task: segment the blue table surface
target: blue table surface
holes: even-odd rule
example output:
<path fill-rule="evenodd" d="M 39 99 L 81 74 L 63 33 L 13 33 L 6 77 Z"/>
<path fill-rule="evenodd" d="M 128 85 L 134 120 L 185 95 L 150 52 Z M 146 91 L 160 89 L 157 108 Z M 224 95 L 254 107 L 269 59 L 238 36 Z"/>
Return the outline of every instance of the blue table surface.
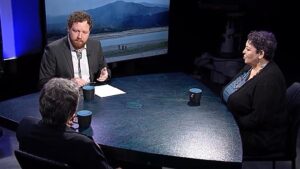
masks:
<path fill-rule="evenodd" d="M 96 96 L 94 100 L 87 102 L 81 97 L 78 108 L 78 110 L 86 109 L 93 112 L 92 127 L 82 132 L 93 136 L 94 140 L 102 146 L 107 147 L 112 149 L 111 153 L 121 159 L 131 161 L 140 160 L 145 162 L 154 164 L 174 167 L 178 158 L 182 166 L 189 166 L 190 161 L 191 167 L 210 166 L 219 166 L 218 163 L 223 164 L 218 168 L 223 168 L 227 166 L 231 168 L 241 168 L 242 156 L 242 145 L 238 127 L 232 115 L 221 101 L 213 92 L 202 83 L 183 73 L 167 73 L 163 74 L 155 74 L 121 77 L 112 79 L 110 85 L 119 88 L 127 93 L 103 98 Z M 38 101 L 39 93 L 35 93 L 5 101 L 0 102 L 0 116 L 18 122 L 25 116 L 41 117 L 38 110 Z M 201 106 L 190 106 L 187 104 L 189 100 L 189 89 L 194 87 L 202 89 Z M 123 153 L 129 154 L 126 158 Z M 168 162 L 168 158 L 174 159 Z"/>

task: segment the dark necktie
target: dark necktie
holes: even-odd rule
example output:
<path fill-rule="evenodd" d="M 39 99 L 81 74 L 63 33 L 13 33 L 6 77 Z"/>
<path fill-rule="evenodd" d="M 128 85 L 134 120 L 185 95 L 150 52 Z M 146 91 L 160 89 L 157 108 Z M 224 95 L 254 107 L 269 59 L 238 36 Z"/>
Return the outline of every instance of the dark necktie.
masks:
<path fill-rule="evenodd" d="M 78 62 L 78 73 L 80 78 L 82 78 L 81 72 L 81 68 L 80 61 L 82 57 L 82 50 L 75 50 L 77 56 Z"/>

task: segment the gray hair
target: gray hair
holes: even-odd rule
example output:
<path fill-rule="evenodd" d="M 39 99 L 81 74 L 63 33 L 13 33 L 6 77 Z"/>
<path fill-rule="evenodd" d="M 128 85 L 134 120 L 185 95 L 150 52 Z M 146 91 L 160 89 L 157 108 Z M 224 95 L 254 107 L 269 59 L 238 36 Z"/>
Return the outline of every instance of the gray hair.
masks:
<path fill-rule="evenodd" d="M 44 86 L 41 92 L 39 100 L 40 107 L 39 109 L 42 116 L 42 122 L 49 125 L 54 126 L 64 126 L 66 123 L 69 117 L 71 117 L 75 112 L 77 108 L 79 97 L 79 89 L 77 85 L 73 82 L 70 80 L 65 79 L 61 78 L 53 78 L 47 82 Z"/>

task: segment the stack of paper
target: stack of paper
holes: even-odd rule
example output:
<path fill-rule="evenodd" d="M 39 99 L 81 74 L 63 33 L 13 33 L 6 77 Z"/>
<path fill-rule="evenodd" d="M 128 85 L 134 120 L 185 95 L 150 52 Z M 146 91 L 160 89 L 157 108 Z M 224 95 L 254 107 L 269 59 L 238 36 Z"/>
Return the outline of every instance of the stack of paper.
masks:
<path fill-rule="evenodd" d="M 107 85 L 95 86 L 95 94 L 101 97 L 105 97 L 115 95 L 123 94 L 127 93 L 117 88 L 110 85 L 106 84 Z"/>

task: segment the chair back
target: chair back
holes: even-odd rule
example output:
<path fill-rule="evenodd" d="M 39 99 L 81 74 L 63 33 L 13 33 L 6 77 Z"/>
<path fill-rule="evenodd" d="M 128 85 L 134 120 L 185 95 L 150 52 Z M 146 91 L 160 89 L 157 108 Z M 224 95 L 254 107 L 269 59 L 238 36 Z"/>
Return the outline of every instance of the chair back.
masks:
<path fill-rule="evenodd" d="M 15 150 L 14 152 L 17 159 L 22 169 L 71 169 L 71 167 L 67 164 L 52 160 L 34 155 L 20 150 Z"/>
<path fill-rule="evenodd" d="M 286 152 L 293 158 L 295 158 L 297 154 L 296 153 L 297 141 L 298 133 L 300 122 L 300 83 L 298 82 L 294 82 L 287 90 L 286 97 L 287 95 L 287 111 L 289 115 L 290 128 L 289 129 L 289 152 Z"/>

